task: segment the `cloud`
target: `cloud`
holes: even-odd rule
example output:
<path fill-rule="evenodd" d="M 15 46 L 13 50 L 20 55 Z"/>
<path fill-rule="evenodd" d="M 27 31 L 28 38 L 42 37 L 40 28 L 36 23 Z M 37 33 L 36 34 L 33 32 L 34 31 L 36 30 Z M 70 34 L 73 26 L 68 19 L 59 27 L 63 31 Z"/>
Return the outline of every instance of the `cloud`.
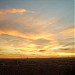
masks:
<path fill-rule="evenodd" d="M 53 24 L 59 21 L 57 20 L 59 19 L 55 18 L 47 19 L 43 18 L 38 15 L 34 14 L 26 15 L 28 14 L 24 15 L 26 14 L 15 16 L 14 14 L 12 17 L 12 14 L 19 13 L 29 12 L 33 13 L 31 12 L 35 12 L 34 11 L 23 9 L 19 8 L 21 9 L 17 8 L 13 8 L 11 9 L 4 9 L 0 10 L 1 14 L 3 11 L 3 14 L 11 14 L 9 17 L 9 15 L 5 16 L 6 15 L 0 15 L 1 16 L 0 21 L 0 34 L 9 34 L 17 36 L 19 36 L 32 39 L 45 38 L 50 38 L 50 36 L 55 36 L 55 34 L 51 32 L 48 32 L 47 29 L 48 26 Z"/>
<path fill-rule="evenodd" d="M 74 39 L 75 38 L 67 38 L 69 39 L 64 39 L 61 43 L 57 45 L 52 47 L 51 50 L 56 52 L 60 52 L 62 55 L 63 51 L 65 54 L 68 53 L 74 53 L 75 48 Z"/>
<path fill-rule="evenodd" d="M 56 19 L 48 19 L 40 18 L 40 16 L 30 15 L 23 15 L 19 16 L 21 15 L 15 17 L 13 16 L 14 17 L 10 16 L 3 16 L 2 20 L 1 18 L 0 21 L 0 34 L 8 34 L 12 35 L 19 36 L 26 38 L 32 39 L 45 38 L 50 38 L 51 36 L 55 36 L 55 34 L 51 32 L 48 32 L 47 30 L 47 26 L 51 24 L 51 25 L 56 22 L 54 20 Z"/>
<path fill-rule="evenodd" d="M 65 44 L 64 42 L 62 47 L 61 50 L 73 50 L 74 52 L 75 46 L 74 39 L 72 39 L 73 41 L 68 40 L 68 43 L 66 40 Z"/>
<path fill-rule="evenodd" d="M 14 14 L 19 13 L 19 14 L 28 12 L 33 13 L 35 12 L 33 11 L 21 8 L 11 8 L 9 9 L 0 9 L 0 15 L 1 15 Z"/>
<path fill-rule="evenodd" d="M 38 52 L 40 48 L 40 50 L 46 50 L 44 49 L 50 50 L 50 46 L 51 48 L 54 44 L 58 44 L 53 42 L 57 42 L 55 40 L 43 38 L 37 39 L 33 39 L 29 40 L 29 36 L 28 38 L 24 38 L 22 37 L 16 36 L 5 34 L 1 34 L 0 37 L 0 49 L 5 49 L 5 53 L 7 48 L 9 51 L 9 49 L 12 50 L 10 49 L 18 50 L 22 52 Z"/>
<path fill-rule="evenodd" d="M 35 56 L 39 57 L 43 55 L 44 57 L 48 56 L 47 57 L 51 56 L 49 57 L 60 57 L 64 56 L 62 57 L 67 56 L 73 56 L 74 54 L 73 55 L 74 51 L 75 50 L 69 49 L 71 50 L 66 50 L 62 49 L 63 47 L 64 45 L 66 49 L 66 47 L 74 44 L 69 43 L 67 44 L 63 43 L 63 46 L 62 45 L 60 49 L 62 50 L 58 50 L 58 48 L 55 52 L 55 50 L 51 50 L 52 47 L 55 47 L 54 42 L 57 42 L 54 40 L 55 41 L 48 39 L 42 38 L 34 40 L 28 41 L 27 40 L 27 39 L 21 37 L 8 35 L 4 34 L 3 34 L 1 35 L 0 36 L 0 58 L 2 54 L 3 55 L 9 54 L 8 55 L 9 57 L 10 53 L 12 57 L 13 55 L 15 58 L 15 55 L 12 54 L 16 54 L 16 56 L 17 58 L 17 54 L 22 55 L 22 56 L 25 55 L 27 55 L 23 57 L 29 56 L 28 57 L 32 56 L 30 57 L 35 57 Z M 56 45 L 60 46 L 60 44 L 56 43 Z M 64 54 L 66 55 L 63 55 Z"/>
<path fill-rule="evenodd" d="M 60 34 L 61 34 L 65 37 L 70 37 L 68 38 L 72 37 L 70 38 L 74 37 L 75 33 L 73 32 L 75 32 L 75 28 L 73 27 L 74 28 L 69 28 L 66 30 L 60 32 Z"/>
<path fill-rule="evenodd" d="M 72 35 L 73 31 L 73 29 L 71 29 L 65 30 L 60 32 L 58 31 L 60 33 L 55 33 L 51 31 L 51 29 L 56 32 L 56 29 L 55 31 L 54 27 L 58 29 L 59 30 L 60 27 L 57 27 L 56 23 L 59 21 L 57 18 L 51 18 L 47 19 L 35 14 L 28 14 L 24 15 L 26 14 L 16 16 L 16 13 L 22 13 L 29 12 L 31 13 L 35 11 L 32 11 L 24 9 L 4 9 L 6 10 L 2 9 L 4 10 L 0 10 L 0 17 L 1 15 L 0 22 L 0 48 L 4 49 L 8 49 L 6 50 L 1 50 L 0 54 L 1 52 L 6 53 L 4 52 L 8 53 L 12 53 L 10 54 L 14 53 L 13 54 L 18 52 L 18 54 L 26 54 L 26 52 L 29 56 L 29 53 L 31 57 L 32 56 L 31 54 L 35 55 L 35 56 L 44 54 L 45 57 L 45 55 L 49 56 L 51 53 L 53 57 L 53 55 L 58 55 L 52 52 L 55 52 L 54 48 L 58 50 L 56 51 L 59 52 L 59 48 L 62 49 L 67 48 L 67 46 L 70 46 L 71 48 L 72 45 L 68 43 L 69 44 L 63 43 L 60 42 L 65 41 L 65 40 L 60 37 L 62 35 L 64 37 Z M 60 54 L 62 52 L 72 52 L 72 50 L 60 50 Z M 61 47 L 59 46 L 62 45 Z M 52 49 L 54 50 L 51 50 Z M 10 52 L 11 51 L 13 52 Z"/>
<path fill-rule="evenodd" d="M 39 50 L 39 52 L 45 52 L 47 50 Z"/>
<path fill-rule="evenodd" d="M 0 49 L 6 49 L 4 50 L 9 49 L 9 50 L 14 49 L 18 49 L 16 48 L 21 49 L 21 46 L 25 45 L 24 46 L 30 42 L 26 40 L 28 39 L 26 39 L 21 37 L 15 36 L 5 34 L 1 34 L 3 35 L 0 35 Z"/>
<path fill-rule="evenodd" d="M 40 29 L 38 30 L 43 30 L 47 28 L 49 26 L 54 24 L 58 22 L 58 19 L 56 18 L 47 19 L 43 18 L 38 15 L 28 15 L 30 16 L 26 15 L 21 17 L 20 17 L 15 20 L 13 20 L 17 23 L 21 23 L 21 24 L 36 28 L 37 27 L 38 28 Z M 42 26 L 42 28 L 39 27 Z M 35 26 L 36 26 L 36 27 L 35 27 Z"/>
<path fill-rule="evenodd" d="M 48 50 L 52 49 L 50 48 L 52 47 L 59 44 L 59 42 L 57 40 L 49 38 L 38 38 L 40 39 L 36 39 L 31 42 L 32 43 L 36 45 L 36 49 Z"/>
<path fill-rule="evenodd" d="M 37 39 L 33 41 L 34 44 L 41 45 L 45 45 L 50 44 L 50 40 L 42 38 L 38 39 Z"/>
<path fill-rule="evenodd" d="M 74 53 L 69 52 L 71 53 L 61 52 L 59 52 L 57 53 L 59 57 L 75 57 L 75 53 L 73 52 Z"/>

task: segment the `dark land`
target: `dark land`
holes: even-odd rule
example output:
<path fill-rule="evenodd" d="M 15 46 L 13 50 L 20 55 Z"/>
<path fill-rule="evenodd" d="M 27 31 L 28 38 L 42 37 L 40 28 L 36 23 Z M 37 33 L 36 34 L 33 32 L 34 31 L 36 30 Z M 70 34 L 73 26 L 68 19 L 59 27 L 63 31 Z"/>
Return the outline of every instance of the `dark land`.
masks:
<path fill-rule="evenodd" d="M 0 75 L 75 75 L 75 58 L 28 58 L 26 59 L 0 59 Z"/>

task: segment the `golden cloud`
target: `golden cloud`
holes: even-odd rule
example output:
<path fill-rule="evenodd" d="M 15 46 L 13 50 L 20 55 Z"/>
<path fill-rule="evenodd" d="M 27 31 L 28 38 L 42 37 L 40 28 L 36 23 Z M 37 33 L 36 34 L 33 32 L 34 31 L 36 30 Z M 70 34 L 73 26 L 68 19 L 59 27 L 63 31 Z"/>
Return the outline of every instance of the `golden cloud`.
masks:
<path fill-rule="evenodd" d="M 65 56 L 70 57 L 75 57 L 75 53 L 67 53 L 63 52 L 59 53 L 58 51 L 58 55 L 63 57 L 67 57 Z"/>

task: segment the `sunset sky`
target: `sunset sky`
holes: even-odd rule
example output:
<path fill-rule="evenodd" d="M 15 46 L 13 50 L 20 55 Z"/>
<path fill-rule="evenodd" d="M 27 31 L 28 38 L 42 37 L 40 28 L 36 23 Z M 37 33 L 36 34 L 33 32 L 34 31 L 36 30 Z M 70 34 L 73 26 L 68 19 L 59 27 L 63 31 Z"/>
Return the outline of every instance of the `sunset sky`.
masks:
<path fill-rule="evenodd" d="M 59 57 L 75 57 L 75 53 L 74 42 L 74 30 L 75 32 L 74 23 L 74 0 L 0 0 L 0 58 L 42 58 Z"/>

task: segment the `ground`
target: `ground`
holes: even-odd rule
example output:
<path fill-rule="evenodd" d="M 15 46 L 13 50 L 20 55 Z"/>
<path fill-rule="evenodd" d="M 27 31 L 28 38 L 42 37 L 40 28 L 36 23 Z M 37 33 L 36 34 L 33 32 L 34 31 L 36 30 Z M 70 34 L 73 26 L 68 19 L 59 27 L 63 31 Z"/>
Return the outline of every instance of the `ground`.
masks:
<path fill-rule="evenodd" d="M 30 58 L 26 59 L 0 59 L 0 75 L 75 75 L 74 73 L 75 71 L 75 58 L 36 58 L 38 59 L 34 58 L 32 59 Z"/>

